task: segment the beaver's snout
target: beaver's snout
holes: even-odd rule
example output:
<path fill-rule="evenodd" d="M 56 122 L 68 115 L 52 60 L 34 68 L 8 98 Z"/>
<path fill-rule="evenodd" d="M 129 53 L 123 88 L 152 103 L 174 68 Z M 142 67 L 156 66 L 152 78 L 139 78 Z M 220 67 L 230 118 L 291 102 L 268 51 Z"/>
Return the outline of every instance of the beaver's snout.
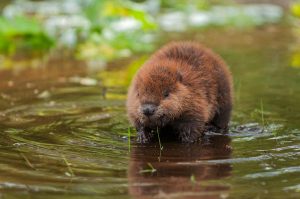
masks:
<path fill-rule="evenodd" d="M 157 106 L 153 104 L 144 104 L 141 106 L 141 110 L 144 115 L 150 117 L 148 116 L 152 116 L 155 112 L 157 108 Z"/>

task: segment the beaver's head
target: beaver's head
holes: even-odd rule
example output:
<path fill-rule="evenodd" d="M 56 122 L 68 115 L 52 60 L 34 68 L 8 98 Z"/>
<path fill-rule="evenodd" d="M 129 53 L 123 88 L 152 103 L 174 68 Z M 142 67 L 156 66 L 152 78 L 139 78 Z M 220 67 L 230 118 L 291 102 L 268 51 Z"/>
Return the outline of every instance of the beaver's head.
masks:
<path fill-rule="evenodd" d="M 170 61 L 159 61 L 161 62 L 147 63 L 140 70 L 137 75 L 135 79 L 135 94 L 138 102 L 136 107 L 139 120 L 139 123 L 144 127 L 152 129 L 163 127 L 169 123 L 180 117 L 186 107 L 183 107 L 189 103 L 187 100 L 190 92 L 186 86 L 182 82 L 182 76 L 176 65 L 178 63 Z"/>

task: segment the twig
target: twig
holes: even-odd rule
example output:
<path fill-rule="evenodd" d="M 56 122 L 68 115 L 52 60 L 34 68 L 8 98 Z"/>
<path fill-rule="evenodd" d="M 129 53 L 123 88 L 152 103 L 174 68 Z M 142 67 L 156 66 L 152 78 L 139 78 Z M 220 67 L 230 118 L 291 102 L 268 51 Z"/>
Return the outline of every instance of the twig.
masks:
<path fill-rule="evenodd" d="M 139 173 L 153 173 L 157 171 L 152 165 L 152 164 L 148 162 L 147 165 L 151 168 L 149 169 L 140 170 Z"/>
<path fill-rule="evenodd" d="M 35 169 L 35 168 L 31 163 L 27 157 L 22 153 L 19 154 L 24 158 L 25 162 L 26 160 L 27 165 L 33 169 Z"/>

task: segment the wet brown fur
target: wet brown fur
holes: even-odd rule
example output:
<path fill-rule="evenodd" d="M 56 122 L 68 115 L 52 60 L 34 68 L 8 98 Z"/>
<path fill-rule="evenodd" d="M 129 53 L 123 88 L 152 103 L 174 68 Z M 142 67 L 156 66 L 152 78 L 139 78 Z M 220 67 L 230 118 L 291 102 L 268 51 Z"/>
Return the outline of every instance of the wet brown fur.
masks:
<path fill-rule="evenodd" d="M 151 140 L 154 136 L 156 130 L 162 131 L 160 135 L 170 134 L 184 142 L 195 142 L 209 125 L 223 131 L 227 131 L 232 105 L 232 80 L 231 75 L 224 61 L 217 55 L 207 48 L 201 45 L 190 42 L 173 42 L 163 47 L 153 54 L 150 58 L 139 70 L 133 80 L 128 92 L 127 109 L 129 119 L 138 131 L 138 137 L 141 142 L 146 142 Z M 153 104 L 158 107 L 154 115 L 150 117 L 145 116 L 141 111 L 141 104 Z"/>

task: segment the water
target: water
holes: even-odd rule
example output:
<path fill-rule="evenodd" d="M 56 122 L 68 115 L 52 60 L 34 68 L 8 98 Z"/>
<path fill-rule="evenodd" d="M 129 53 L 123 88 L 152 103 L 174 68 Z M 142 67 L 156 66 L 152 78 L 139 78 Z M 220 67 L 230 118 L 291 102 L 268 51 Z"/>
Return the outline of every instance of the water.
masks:
<path fill-rule="evenodd" d="M 112 63 L 108 70 L 98 73 L 88 71 L 84 63 L 80 62 L 57 60 L 42 67 L 0 71 L 0 198 L 68 198 L 72 199 L 97 198 L 300 198 L 300 192 L 300 132 L 299 128 L 300 110 L 299 102 L 300 94 L 299 80 L 300 69 L 289 67 L 292 50 L 295 40 L 289 27 L 282 25 L 261 27 L 254 30 L 208 29 L 203 32 L 192 31 L 186 34 L 169 34 L 167 39 L 162 39 L 161 43 L 171 40 L 184 39 L 193 39 L 203 42 L 222 55 L 229 64 L 234 77 L 235 103 L 230 133 L 226 135 L 208 133 L 200 143 L 190 145 L 177 143 L 162 143 L 162 152 L 158 143 L 143 145 L 136 143 L 134 131 L 131 132 L 131 141 L 128 140 L 128 124 L 125 111 L 126 90 L 128 83 L 128 72 L 132 65 L 142 62 L 144 58 L 134 58 Z"/>

